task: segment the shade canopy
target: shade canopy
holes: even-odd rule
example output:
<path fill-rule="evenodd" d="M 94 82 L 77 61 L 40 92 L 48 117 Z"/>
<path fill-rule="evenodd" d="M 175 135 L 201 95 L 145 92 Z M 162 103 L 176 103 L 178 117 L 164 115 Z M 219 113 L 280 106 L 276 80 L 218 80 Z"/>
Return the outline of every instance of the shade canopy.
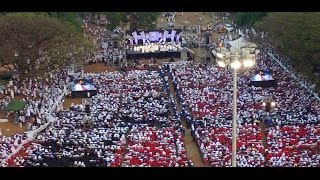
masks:
<path fill-rule="evenodd" d="M 4 109 L 7 111 L 19 111 L 23 109 L 25 107 L 26 103 L 20 100 L 14 100 L 10 102 Z"/>

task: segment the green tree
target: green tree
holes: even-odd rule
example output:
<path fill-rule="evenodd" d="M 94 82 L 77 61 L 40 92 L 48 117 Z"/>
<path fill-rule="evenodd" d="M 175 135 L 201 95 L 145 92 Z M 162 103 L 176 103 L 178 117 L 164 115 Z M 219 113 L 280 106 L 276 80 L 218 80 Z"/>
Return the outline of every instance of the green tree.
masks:
<path fill-rule="evenodd" d="M 237 25 L 241 27 L 242 26 L 252 26 L 256 23 L 255 22 L 262 20 L 264 16 L 265 17 L 267 13 L 265 12 L 239 12 L 235 14 L 235 20 Z"/>
<path fill-rule="evenodd" d="M 289 56 L 295 68 L 301 73 L 307 76 L 313 80 L 318 80 L 311 72 L 313 64 L 320 64 L 320 13 L 316 12 L 312 13 L 304 12 L 299 13 L 287 12 L 274 12 L 269 14 L 261 21 L 256 23 L 256 27 L 260 30 L 266 31 L 269 35 L 263 41 L 273 45 L 284 55 Z M 259 39 L 255 40 L 259 42 Z"/>
<path fill-rule="evenodd" d="M 130 29 L 134 30 L 139 29 L 151 29 L 156 28 L 156 23 L 157 19 L 160 15 L 160 12 L 106 12 L 102 14 L 105 14 L 107 18 L 110 22 L 110 24 L 107 28 L 112 29 L 120 25 L 121 21 L 123 23 L 129 23 L 130 25 Z"/>
<path fill-rule="evenodd" d="M 160 12 L 131 12 L 130 14 L 129 12 L 130 25 L 130 29 L 152 29 L 156 28 L 156 22 L 159 16 L 160 16 Z"/>
<path fill-rule="evenodd" d="M 51 17 L 59 19 L 59 20 L 67 25 L 69 25 L 79 32 L 83 31 L 82 30 L 81 23 L 81 18 L 88 14 L 89 13 L 81 12 L 83 13 L 79 12 L 34 12 L 35 15 L 39 15 Z M 2 12 L 4 13 L 0 13 L 0 15 L 4 15 L 9 14 L 6 12 Z"/>
<path fill-rule="evenodd" d="M 89 55 L 94 52 L 95 48 L 92 44 L 83 37 L 82 34 L 76 31 L 71 27 L 64 24 L 56 18 L 52 18 L 46 15 L 41 15 L 33 13 L 10 13 L 0 17 L 0 50 L 0 66 L 5 67 L 12 71 L 14 69 L 23 77 L 43 75 L 52 70 L 65 67 L 67 65 L 78 65 L 82 66 Z"/>
<path fill-rule="evenodd" d="M 110 29 L 111 30 L 120 25 L 121 22 L 128 22 L 127 12 L 106 12 L 102 13 L 107 16 L 106 17 L 109 22 L 108 22 L 109 24 L 107 25 L 108 29 Z"/>
<path fill-rule="evenodd" d="M 76 31 L 81 32 L 82 32 L 81 21 L 81 16 L 80 18 L 81 13 L 77 12 L 48 12 L 49 17 L 51 17 L 56 18 L 60 20 L 67 25 L 68 25 L 74 28 Z"/>

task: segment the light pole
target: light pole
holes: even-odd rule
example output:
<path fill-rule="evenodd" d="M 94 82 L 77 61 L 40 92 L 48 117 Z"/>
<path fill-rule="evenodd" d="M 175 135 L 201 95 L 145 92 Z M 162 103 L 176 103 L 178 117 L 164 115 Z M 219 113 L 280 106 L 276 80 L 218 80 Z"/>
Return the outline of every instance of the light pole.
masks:
<path fill-rule="evenodd" d="M 202 26 L 198 25 L 198 54 L 202 55 L 200 54 L 202 54 L 201 51 L 201 27 Z M 201 60 L 201 55 L 200 58 L 199 63 Z"/>
<path fill-rule="evenodd" d="M 255 63 L 255 53 L 257 52 L 252 53 L 252 48 L 242 48 L 241 51 L 241 55 L 238 54 L 238 52 L 230 52 L 225 49 L 225 48 L 219 53 L 217 53 L 217 59 L 218 57 L 217 64 L 221 67 L 231 67 L 233 72 L 233 108 L 232 129 L 232 167 L 236 167 L 237 166 L 236 161 L 236 154 L 237 146 L 236 147 L 237 140 L 236 142 L 237 136 L 237 69 L 241 68 L 241 66 L 248 68 L 253 66 Z"/>

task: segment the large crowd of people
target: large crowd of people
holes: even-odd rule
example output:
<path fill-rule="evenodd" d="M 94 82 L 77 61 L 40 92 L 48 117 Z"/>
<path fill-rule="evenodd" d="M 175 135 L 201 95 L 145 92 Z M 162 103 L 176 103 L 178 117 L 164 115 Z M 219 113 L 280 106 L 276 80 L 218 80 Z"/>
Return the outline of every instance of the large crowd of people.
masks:
<path fill-rule="evenodd" d="M 14 75 L 12 80 L 8 84 L 6 89 L 4 93 L 8 93 L 11 91 L 12 96 L 6 94 L 5 99 L 0 102 L 2 102 L 1 106 L 3 107 L 7 106 L 10 101 L 13 100 L 15 95 L 18 95 L 23 97 L 22 99 L 26 104 L 25 108 L 17 113 L 13 112 L 15 117 L 15 123 L 27 124 L 28 131 L 32 131 L 49 122 L 52 121 L 51 114 L 57 112 L 55 111 L 61 109 L 62 103 L 61 99 L 65 93 L 66 89 L 65 85 L 69 83 L 69 78 L 63 68 L 63 70 L 51 73 L 50 73 L 49 77 L 43 80 L 35 78 L 35 79 L 22 80 L 20 87 L 18 87 L 19 77 Z M 2 155 L 0 162 L 16 151 L 18 147 L 24 144 L 26 139 L 26 134 L 17 134 L 10 137 L 1 136 L 3 145 L 3 148 L 0 148 L 0 152 Z M 8 119 L 9 117 L 12 112 L 8 112 Z"/>
<path fill-rule="evenodd" d="M 186 120 L 187 128 L 191 129 L 192 137 L 198 146 L 204 164 L 214 167 L 230 167 L 232 155 L 231 143 L 232 139 L 232 74 L 230 70 L 213 65 L 205 65 L 183 60 L 162 65 L 156 70 L 148 70 L 143 67 L 122 71 L 95 73 L 86 73 L 78 68 L 76 73 L 69 76 L 70 69 L 66 68 L 49 74 L 49 78 L 43 79 L 37 78 L 20 81 L 17 74 L 0 93 L 4 96 L 0 99 L 1 109 L 17 96 L 22 96 L 26 106 L 16 117 L 16 123 L 29 123 L 28 130 L 34 131 L 45 124 L 49 124 L 47 128 L 35 135 L 34 139 L 30 140 L 30 134 L 26 133 L 6 137 L 0 134 L 0 166 L 43 167 L 62 166 L 87 167 L 193 167 L 193 163 L 188 157 L 183 139 L 185 130 L 181 121 Z M 258 55 L 255 69 L 239 70 L 238 82 L 237 151 L 237 166 L 244 167 L 287 166 L 319 167 L 320 127 L 320 104 L 315 95 L 301 86 L 263 51 Z M 111 36 L 102 36 L 106 32 L 101 29 L 95 30 L 89 28 L 85 33 L 96 36 L 95 42 L 101 44 L 101 52 L 87 62 L 96 62 L 101 61 L 111 65 L 114 61 L 123 60 L 125 50 L 113 43 Z M 80 104 L 71 104 L 70 108 L 64 109 L 62 105 L 64 96 L 72 93 L 67 87 L 74 78 L 83 79 L 92 79 L 97 89 L 97 95 L 90 97 Z M 268 69 L 277 81 L 277 87 L 264 88 L 249 86 L 250 78 L 254 76 L 255 71 Z M 267 114 L 262 103 L 265 97 L 271 97 L 277 105 Z M 266 117 L 271 118 L 271 125 L 266 130 L 266 144 L 264 144 L 262 125 Z M 169 86 L 171 79 L 177 100 L 171 95 Z M 168 13 L 168 21 L 174 22 L 175 14 Z M 8 159 L 22 145 L 20 152 Z M 178 111 L 177 103 L 181 104 L 181 112 Z"/>
<path fill-rule="evenodd" d="M 82 167 L 97 166 L 186 166 L 192 166 L 192 162 L 188 161 L 185 148 L 182 140 L 183 134 L 181 123 L 173 112 L 172 101 L 172 96 L 168 96 L 168 89 L 163 76 L 159 72 L 143 70 L 135 70 L 124 72 L 87 73 L 80 75 L 84 78 L 92 78 L 98 88 L 98 94 L 85 103 L 90 106 L 90 114 L 85 111 L 85 104 L 75 105 L 71 105 L 70 110 L 61 110 L 56 114 L 55 121 L 49 129 L 40 133 L 25 151 L 23 156 L 15 157 L 9 162 L 16 166 L 78 166 Z M 14 141 L 10 139 L 6 141 Z M 127 148 L 124 147 L 128 144 Z"/>
<path fill-rule="evenodd" d="M 315 96 L 302 87 L 298 86 L 297 82 L 278 65 L 265 53 L 260 53 L 257 59 L 257 64 L 254 69 L 246 70 L 240 70 L 238 80 L 238 115 L 237 120 L 240 125 L 238 134 L 246 134 L 241 132 L 249 129 L 254 129 L 253 137 L 251 132 L 244 138 L 256 143 L 248 143 L 255 149 L 254 158 L 251 156 L 254 151 L 241 151 L 247 148 L 246 144 L 237 146 L 237 151 L 241 153 L 237 156 L 239 166 L 264 166 L 264 151 L 261 140 L 261 129 L 254 124 L 257 121 L 263 122 L 269 115 L 272 119 L 273 126 L 293 126 L 311 124 L 318 124 L 320 117 L 320 106 L 318 101 Z M 231 142 L 232 102 L 232 79 L 231 71 L 215 66 L 206 66 L 185 61 L 179 61 L 166 66 L 166 68 L 170 73 L 178 98 L 182 105 L 183 114 L 194 134 L 202 153 L 204 160 L 214 166 L 226 166 L 230 165 L 230 150 Z M 250 79 L 254 74 L 253 72 L 262 69 L 269 69 L 273 74 L 277 81 L 277 87 L 264 88 L 249 86 Z M 266 113 L 263 105 L 264 97 L 271 97 L 276 102 L 277 106 L 273 108 L 270 114 Z M 216 158 L 223 153 L 223 159 Z M 224 138 L 219 139 L 220 132 Z M 306 164 L 299 164 L 300 167 Z M 243 152 L 245 155 L 241 157 Z M 216 138 L 218 140 L 211 140 Z M 209 139 L 209 141 L 204 140 Z"/>
<path fill-rule="evenodd" d="M 272 127 L 267 130 L 267 140 L 266 159 L 269 166 L 302 167 L 319 167 L 320 155 L 319 157 L 320 137 L 320 128 L 319 124 L 309 124 L 305 125 L 289 125 Z"/>

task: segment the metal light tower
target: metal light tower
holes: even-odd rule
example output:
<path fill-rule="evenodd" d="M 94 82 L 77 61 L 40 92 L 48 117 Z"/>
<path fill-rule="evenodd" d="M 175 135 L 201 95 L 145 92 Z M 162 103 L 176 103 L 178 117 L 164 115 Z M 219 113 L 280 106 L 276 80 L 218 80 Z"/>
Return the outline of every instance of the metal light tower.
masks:
<path fill-rule="evenodd" d="M 241 56 L 238 52 L 238 51 L 234 52 L 230 52 L 225 49 L 219 53 L 217 53 L 217 64 L 221 67 L 231 67 L 233 70 L 233 109 L 232 130 L 232 167 L 236 167 L 237 166 L 236 161 L 236 154 L 237 146 L 236 148 L 237 130 L 237 70 L 243 66 L 243 67 L 247 68 L 252 67 L 255 63 L 255 53 L 257 53 L 257 51 L 253 53 L 251 51 L 256 49 L 248 48 L 241 48 Z"/>

